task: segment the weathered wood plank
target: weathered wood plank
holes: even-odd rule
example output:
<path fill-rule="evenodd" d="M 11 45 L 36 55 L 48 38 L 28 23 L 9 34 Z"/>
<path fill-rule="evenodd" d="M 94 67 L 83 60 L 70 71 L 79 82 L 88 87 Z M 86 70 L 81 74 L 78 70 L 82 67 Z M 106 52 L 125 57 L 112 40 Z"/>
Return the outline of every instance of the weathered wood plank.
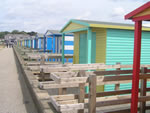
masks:
<path fill-rule="evenodd" d="M 88 109 L 88 113 L 96 113 L 96 83 L 97 79 L 96 81 L 96 75 L 93 75 L 89 77 L 89 100 Z"/>
<path fill-rule="evenodd" d="M 85 93 L 85 84 L 84 83 L 80 83 L 79 86 L 79 97 L 78 102 L 80 103 L 84 103 Z M 84 109 L 80 109 L 82 110 L 78 110 L 78 113 L 84 113 Z"/>
<path fill-rule="evenodd" d="M 146 96 L 146 92 L 147 80 L 146 79 L 142 79 L 141 82 L 141 91 L 140 96 Z M 141 102 L 140 105 L 140 113 L 145 113 L 146 111 L 145 112 L 146 108 L 146 102 Z M 148 69 L 143 67 L 142 70 L 142 74 L 145 74 L 147 70 Z"/>

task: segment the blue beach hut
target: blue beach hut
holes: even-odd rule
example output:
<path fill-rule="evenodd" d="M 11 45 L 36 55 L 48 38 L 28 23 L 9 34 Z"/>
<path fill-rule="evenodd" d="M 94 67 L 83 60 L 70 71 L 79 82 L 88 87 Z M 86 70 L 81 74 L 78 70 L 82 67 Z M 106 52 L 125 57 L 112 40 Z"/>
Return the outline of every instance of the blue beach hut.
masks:
<path fill-rule="evenodd" d="M 41 34 L 38 33 L 35 38 L 35 48 L 38 49 L 42 50 L 44 47 L 44 41 L 43 38 L 44 40 L 44 36 L 45 35 Z"/>
<path fill-rule="evenodd" d="M 51 50 L 53 52 L 51 53 L 56 53 L 61 54 L 62 52 L 62 34 L 58 31 L 60 30 L 47 30 L 44 36 L 45 38 L 45 43 L 46 41 L 45 45 L 45 49 L 47 50 Z M 64 52 L 66 54 L 73 54 L 74 48 L 74 35 L 72 34 L 65 34 L 65 38 L 64 47 L 65 47 Z M 69 59 L 69 62 L 73 62 L 73 59 Z"/>

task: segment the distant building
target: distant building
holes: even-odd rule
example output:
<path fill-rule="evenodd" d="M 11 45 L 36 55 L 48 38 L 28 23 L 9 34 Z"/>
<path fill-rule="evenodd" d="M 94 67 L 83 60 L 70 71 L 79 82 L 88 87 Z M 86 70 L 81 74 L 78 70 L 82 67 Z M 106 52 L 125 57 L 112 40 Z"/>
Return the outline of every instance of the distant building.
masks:
<path fill-rule="evenodd" d="M 22 40 L 27 38 L 31 36 L 27 34 L 7 34 L 7 36 L 6 34 L 4 38 L 6 42 L 13 43 L 17 42 L 17 40 Z"/>

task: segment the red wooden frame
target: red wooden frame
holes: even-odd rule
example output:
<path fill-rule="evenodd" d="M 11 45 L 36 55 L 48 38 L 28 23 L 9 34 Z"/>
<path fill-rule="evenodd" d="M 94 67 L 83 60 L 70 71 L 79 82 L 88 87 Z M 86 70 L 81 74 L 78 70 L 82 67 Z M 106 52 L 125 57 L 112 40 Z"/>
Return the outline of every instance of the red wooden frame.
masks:
<path fill-rule="evenodd" d="M 150 15 L 145 15 L 147 16 L 142 16 L 131 19 L 134 21 L 149 21 L 150 19 Z"/>
<path fill-rule="evenodd" d="M 146 9 L 150 7 L 150 2 L 147 2 L 147 3 L 138 8 L 126 15 L 125 14 L 125 19 L 132 19 L 132 17 Z"/>
<path fill-rule="evenodd" d="M 150 2 L 147 2 L 147 3 L 140 7 L 136 9 L 130 13 L 126 15 L 125 14 L 125 19 L 133 19 L 131 20 L 135 21 L 135 28 L 134 43 L 134 51 L 133 66 L 133 71 L 132 86 L 132 90 L 131 105 L 131 113 L 137 113 L 138 103 L 138 97 L 139 81 L 140 65 L 141 48 L 141 37 L 142 29 L 141 31 L 142 27 L 142 21 L 149 21 L 150 19 L 150 14 L 142 16 L 137 17 L 133 17 L 136 15 L 140 13 L 148 8 L 150 8 Z"/>
<path fill-rule="evenodd" d="M 138 97 L 139 81 L 140 66 L 140 62 L 141 48 L 141 36 L 142 22 L 140 21 L 136 21 L 135 24 L 135 31 L 134 46 L 134 52 L 133 67 L 133 71 L 132 86 L 132 93 L 131 108 L 131 113 L 137 113 L 138 101 Z"/>

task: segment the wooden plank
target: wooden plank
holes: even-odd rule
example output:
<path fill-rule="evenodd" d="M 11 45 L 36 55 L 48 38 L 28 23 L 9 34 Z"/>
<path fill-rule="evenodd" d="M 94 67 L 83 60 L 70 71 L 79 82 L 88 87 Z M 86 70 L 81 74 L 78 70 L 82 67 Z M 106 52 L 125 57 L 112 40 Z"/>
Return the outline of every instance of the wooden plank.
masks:
<path fill-rule="evenodd" d="M 84 83 L 80 83 L 79 86 L 79 97 L 78 102 L 80 103 L 84 103 L 85 93 L 85 84 Z M 78 113 L 84 113 L 84 109 L 80 109 L 82 110 L 78 110 Z"/>
<path fill-rule="evenodd" d="M 67 94 L 67 88 L 59 88 L 58 90 L 58 94 L 61 95 Z"/>
<path fill-rule="evenodd" d="M 62 104 L 66 105 L 64 104 L 77 104 L 79 102 L 76 100 L 65 100 L 61 101 L 57 101 L 57 103 L 62 105 Z"/>
<path fill-rule="evenodd" d="M 74 72 L 70 71 L 68 72 L 54 72 L 50 74 L 52 74 L 59 77 L 63 78 L 74 77 L 80 77 L 78 76 L 79 72 Z"/>
<path fill-rule="evenodd" d="M 44 75 L 43 68 L 40 73 L 40 78 L 41 76 L 42 81 L 45 81 L 45 76 Z"/>
<path fill-rule="evenodd" d="M 97 76 L 97 80 L 98 84 L 96 85 L 100 85 L 107 84 L 106 82 L 109 82 L 109 84 L 116 84 L 118 82 L 119 83 L 121 81 L 127 81 L 128 83 L 128 80 L 132 80 L 132 75 L 121 75 L 119 76 Z M 66 83 L 84 83 L 89 82 L 88 79 L 88 77 L 76 77 L 68 78 L 64 78 L 56 77 L 59 79 L 59 83 L 63 84 Z M 140 75 L 140 79 L 146 79 L 150 78 L 150 74 L 142 74 L 144 75 Z M 56 83 L 58 81 L 57 79 Z"/>
<path fill-rule="evenodd" d="M 40 61 L 40 65 L 44 65 L 45 63 L 45 58 L 42 54 Z"/>
<path fill-rule="evenodd" d="M 80 70 L 77 75 L 77 77 L 87 77 L 85 70 Z"/>
<path fill-rule="evenodd" d="M 93 75 L 89 77 L 89 100 L 88 113 L 96 113 L 96 83 L 97 79 L 96 81 L 96 75 Z"/>
<path fill-rule="evenodd" d="M 61 54 L 57 54 L 47 53 L 29 53 L 26 55 L 32 59 L 40 59 L 42 55 L 43 57 L 44 55 L 45 59 L 56 58 L 61 58 Z M 73 58 L 73 55 L 69 54 L 65 54 L 65 56 L 63 57 L 68 58 Z"/>
<path fill-rule="evenodd" d="M 96 107 L 112 106 L 115 105 L 126 104 L 131 102 L 131 96 L 129 95 L 127 96 L 119 96 L 107 97 L 97 98 Z M 79 105 L 78 103 L 77 105 L 75 100 L 70 100 L 66 101 L 66 100 L 63 102 L 64 101 L 60 102 L 59 102 L 60 104 L 63 103 L 62 104 L 66 103 L 70 103 L 71 104 L 64 105 L 58 105 L 60 109 L 59 111 L 65 111 L 77 109 L 83 109 L 85 106 L 85 108 L 89 108 L 89 104 L 88 102 L 87 104 L 88 100 L 87 98 L 83 107 L 83 104 Z M 143 97 L 139 97 L 139 102 L 150 101 L 150 96 L 141 96 Z M 55 103 L 59 103 L 58 102 L 55 100 L 56 101 Z M 93 111 L 92 113 L 94 113 Z M 76 104 L 73 104 L 74 103 Z"/>
<path fill-rule="evenodd" d="M 39 85 L 42 86 L 39 88 L 44 89 L 51 89 L 62 88 L 66 88 L 79 87 L 79 84 L 77 83 L 72 83 L 62 84 L 58 84 L 54 83 L 56 84 L 43 84 Z"/>
<path fill-rule="evenodd" d="M 63 95 L 63 88 L 59 88 L 58 91 L 58 95 Z"/>
<path fill-rule="evenodd" d="M 64 94 L 62 95 L 67 94 L 67 88 L 62 88 L 62 94 Z"/>
<path fill-rule="evenodd" d="M 96 103 L 96 107 L 112 106 L 113 105 L 127 104 L 131 102 L 131 97 L 130 96 L 126 96 L 123 98 L 124 97 L 111 99 L 109 100 L 110 99 L 105 99 L 101 101 L 97 102 Z M 150 101 L 150 96 L 143 96 L 139 97 L 138 101 L 141 102 Z M 88 108 L 90 103 L 85 103 L 85 108 Z"/>
<path fill-rule="evenodd" d="M 61 112 L 65 111 L 69 111 L 74 110 L 72 111 L 76 110 L 75 111 L 80 109 L 84 109 L 84 104 L 82 103 L 78 103 L 76 104 L 72 104 L 60 105 L 60 110 Z M 69 112 L 67 113 L 71 113 L 73 112 Z"/>
<path fill-rule="evenodd" d="M 53 96 L 51 96 L 50 99 L 51 104 L 54 106 L 57 111 L 60 111 L 60 105 L 58 104 Z"/>
<path fill-rule="evenodd" d="M 68 94 L 66 95 L 60 95 L 50 96 L 52 97 L 57 101 L 61 101 L 66 100 L 64 101 L 69 100 L 74 100 L 75 99 L 75 95 L 73 94 Z"/>
<path fill-rule="evenodd" d="M 130 74 L 134 71 L 132 70 L 115 70 L 111 71 L 99 71 L 89 72 L 89 74 L 93 74 L 91 73 L 98 75 L 110 75 L 123 74 Z M 116 68 L 119 69 L 121 68 Z M 88 73 L 87 72 L 87 74 L 88 74 Z"/>
<path fill-rule="evenodd" d="M 60 83 L 60 77 L 55 74 L 56 73 L 51 73 L 50 76 L 50 78 L 56 82 L 56 83 Z"/>
<path fill-rule="evenodd" d="M 29 61 L 31 62 L 28 61 L 24 64 L 27 66 L 40 66 L 40 61 Z M 60 62 L 45 62 L 45 65 L 57 65 L 55 64 L 59 65 L 62 63 Z"/>
<path fill-rule="evenodd" d="M 128 66 L 124 65 L 120 65 L 122 66 L 116 65 L 106 65 L 98 64 L 100 65 L 95 64 L 94 66 L 94 64 L 88 65 L 81 65 L 69 64 L 71 65 L 65 64 L 67 65 L 57 65 L 57 67 L 55 69 L 60 71 L 67 71 L 71 70 L 69 71 L 78 70 L 87 70 L 92 69 L 90 70 L 103 69 L 111 69 L 115 68 L 114 69 L 122 67 L 123 68 L 128 68 L 132 66 L 130 65 L 126 65 Z M 109 71 L 111 72 L 98 71 L 94 73 L 98 75 L 103 75 L 108 74 L 106 75 L 111 74 L 127 74 L 132 73 L 132 70 L 126 70 L 124 71 L 117 71 L 119 72 L 115 71 Z M 48 65 L 49 66 L 40 66 L 40 68 L 43 68 L 45 73 L 46 73 L 50 72 L 49 73 L 52 71 L 48 71 L 54 69 L 53 64 L 52 66 Z M 147 65 L 140 65 L 142 66 L 140 67 L 145 66 L 150 67 Z M 150 72 L 150 70 L 147 71 Z"/>
<path fill-rule="evenodd" d="M 65 78 L 61 79 L 58 77 L 58 79 L 56 75 L 57 80 L 56 78 L 56 80 L 57 84 L 55 84 L 51 85 L 53 84 L 48 85 L 50 84 L 43 85 L 43 87 L 44 89 L 55 88 L 53 87 L 58 88 L 73 87 L 78 87 L 79 85 L 79 83 L 83 83 L 88 82 L 88 77 L 77 77 L 67 78 L 69 79 Z M 111 84 L 130 83 L 132 79 L 132 75 L 121 75 L 123 76 L 119 75 L 121 76 L 98 76 L 97 79 L 97 85 L 102 85 Z M 140 79 L 146 79 L 150 78 L 150 74 L 142 74 L 144 75 L 140 75 Z M 59 83 L 61 83 L 60 87 L 59 84 Z M 86 85 L 87 87 L 87 84 Z"/>
<path fill-rule="evenodd" d="M 142 79 L 141 82 L 141 94 L 139 95 L 143 96 L 146 96 L 146 92 L 147 80 L 146 79 Z M 146 111 L 145 112 L 146 108 L 146 102 L 141 102 L 140 105 L 140 113 L 145 113 Z M 142 74 L 145 74 L 147 70 L 148 69 L 143 67 L 142 70 Z"/>
<path fill-rule="evenodd" d="M 115 90 L 119 90 L 120 88 L 120 84 L 115 84 Z M 118 70 L 120 71 L 120 68 L 115 69 Z M 120 76 L 120 74 L 115 75 L 118 76 Z M 119 64 L 121 63 L 117 63 L 115 64 Z"/>

